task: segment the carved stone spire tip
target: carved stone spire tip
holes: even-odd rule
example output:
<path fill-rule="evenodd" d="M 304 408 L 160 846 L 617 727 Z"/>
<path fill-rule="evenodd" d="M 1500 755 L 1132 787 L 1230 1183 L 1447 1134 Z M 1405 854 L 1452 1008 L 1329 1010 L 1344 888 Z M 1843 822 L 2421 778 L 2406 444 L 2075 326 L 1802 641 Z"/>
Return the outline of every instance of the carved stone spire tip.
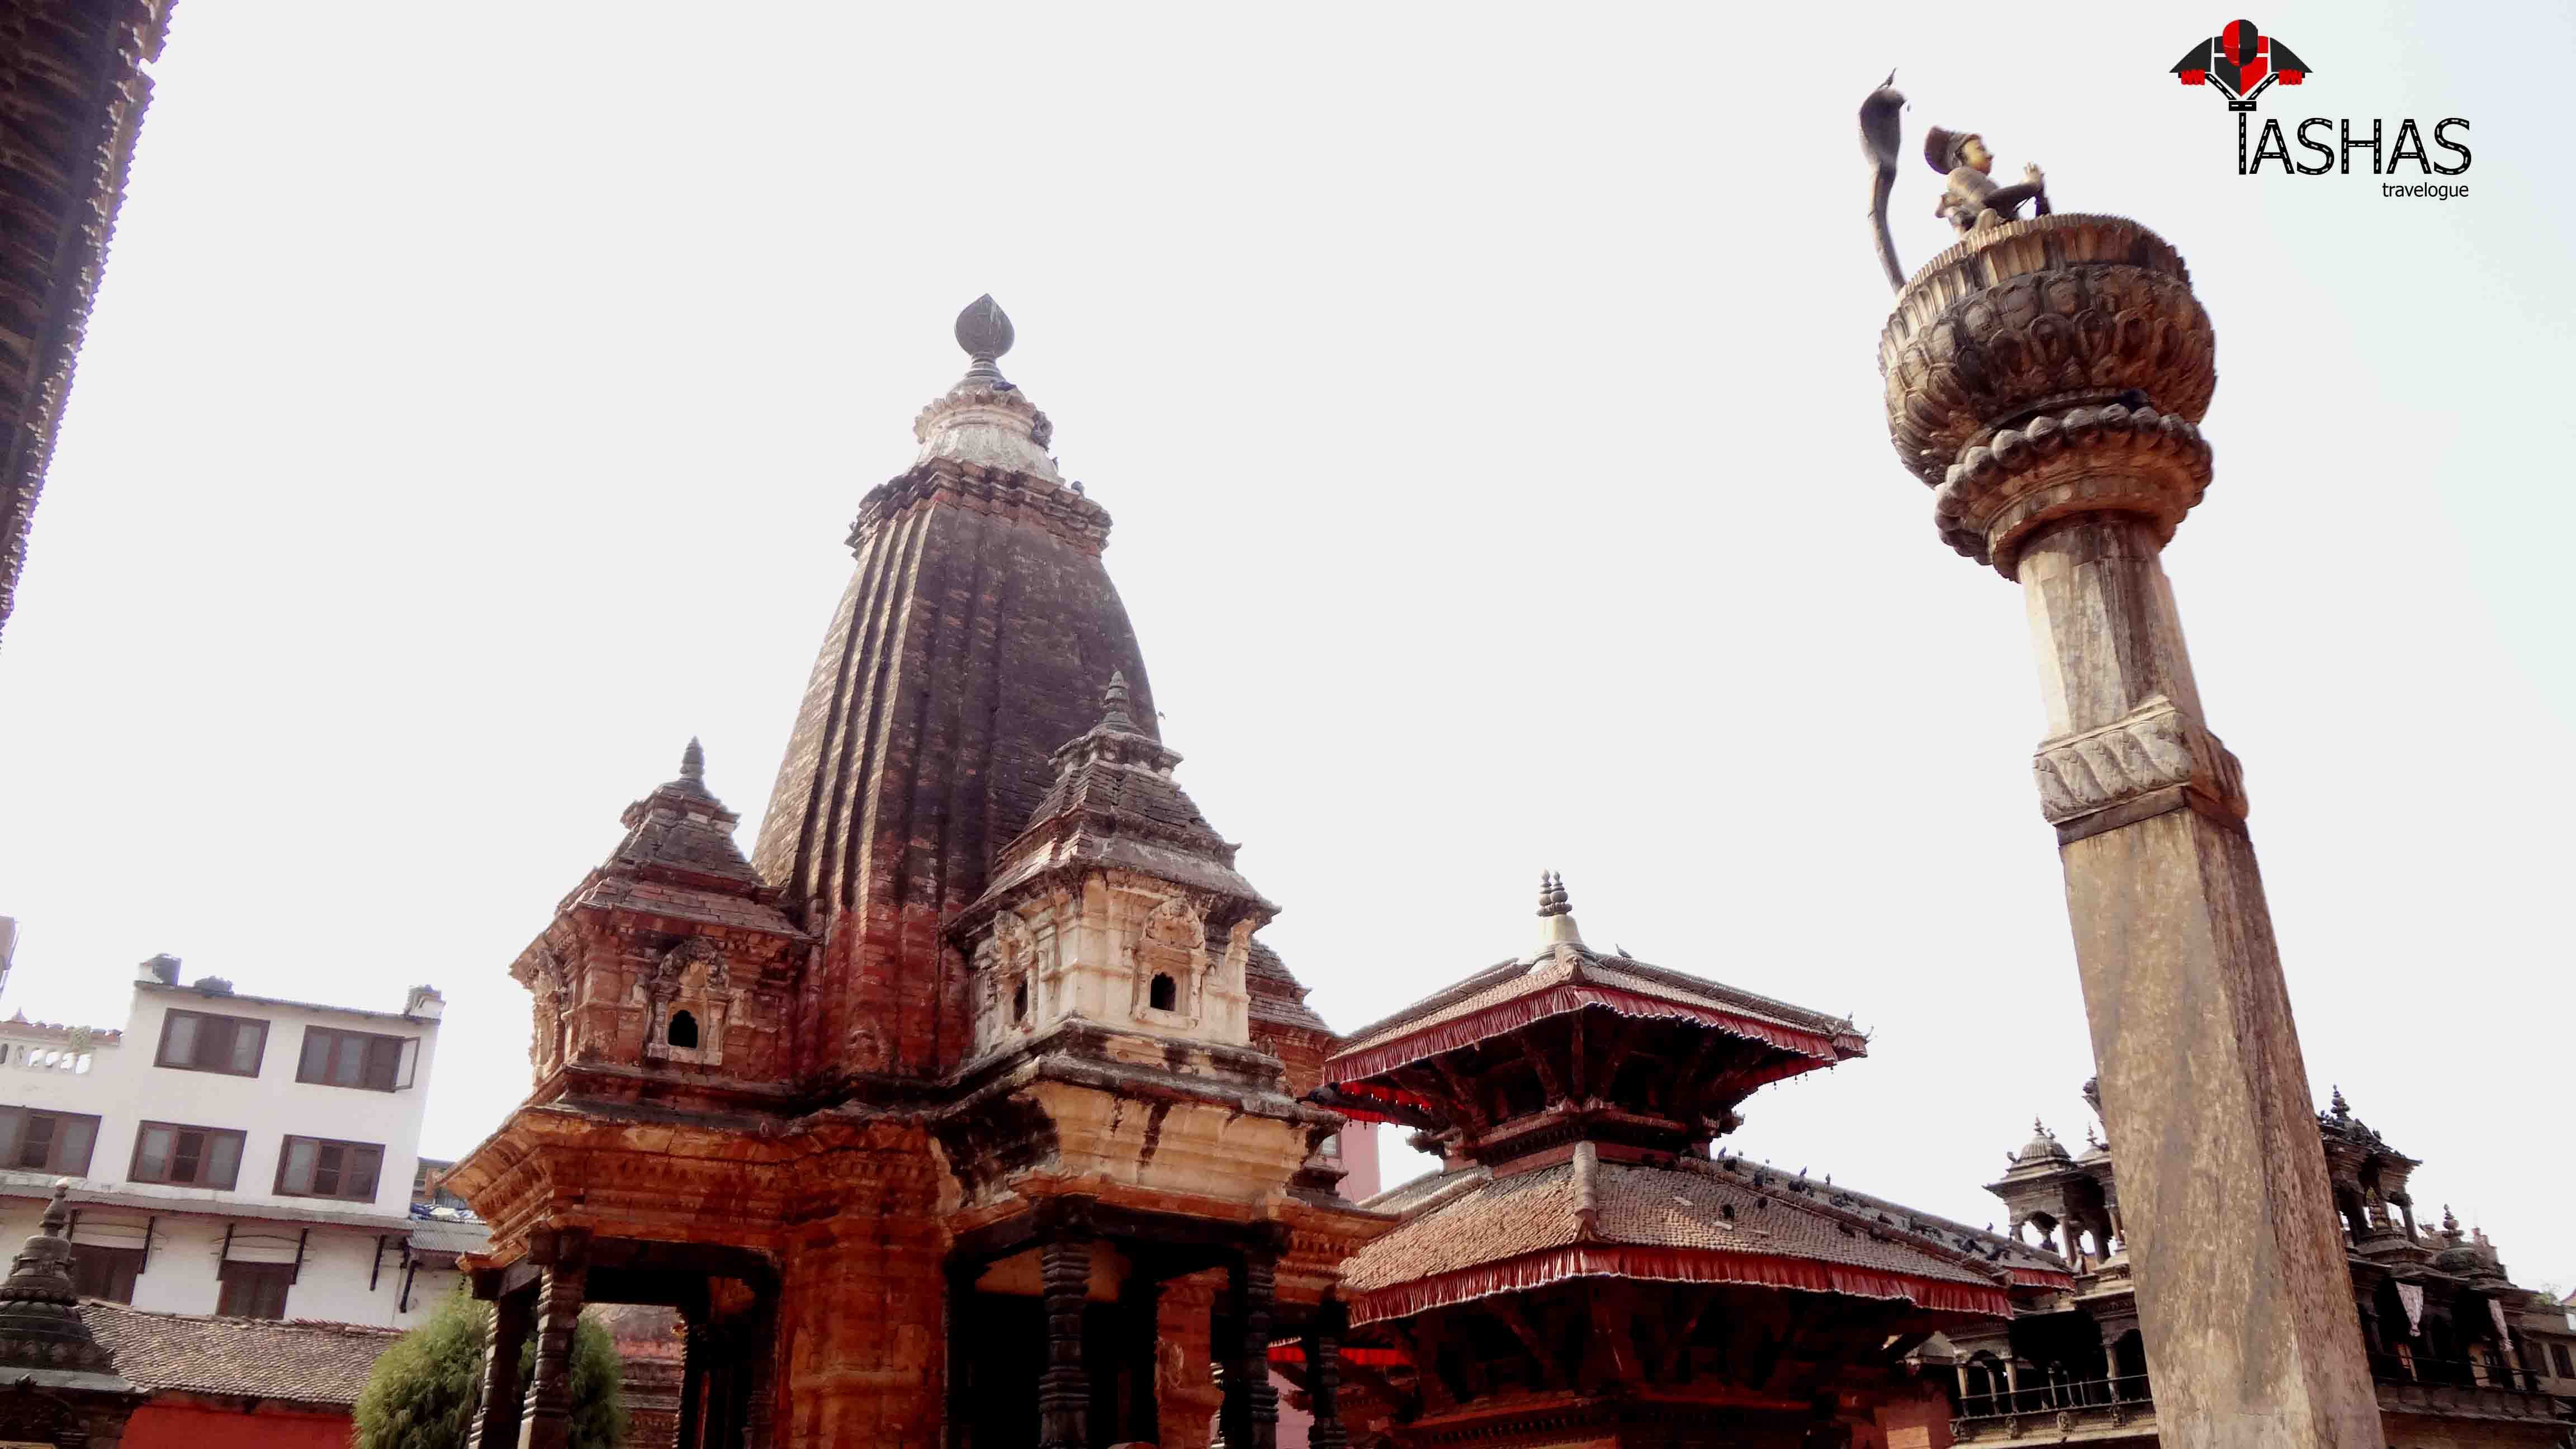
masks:
<path fill-rule="evenodd" d="M 1122 670 L 1114 670 L 1102 694 L 1103 716 L 1102 723 L 1113 728 L 1133 730 L 1134 722 L 1129 710 L 1130 692 Z"/>
<path fill-rule="evenodd" d="M 685 747 L 680 766 L 680 778 L 686 780 L 702 780 L 704 772 L 704 753 L 699 739 L 693 736 Z"/>
<path fill-rule="evenodd" d="M 972 361 L 966 380 L 996 384 L 1002 380 L 996 364 L 999 357 L 1007 353 L 1016 339 L 1011 320 L 988 292 L 967 305 L 957 317 L 954 330 L 956 340 Z"/>

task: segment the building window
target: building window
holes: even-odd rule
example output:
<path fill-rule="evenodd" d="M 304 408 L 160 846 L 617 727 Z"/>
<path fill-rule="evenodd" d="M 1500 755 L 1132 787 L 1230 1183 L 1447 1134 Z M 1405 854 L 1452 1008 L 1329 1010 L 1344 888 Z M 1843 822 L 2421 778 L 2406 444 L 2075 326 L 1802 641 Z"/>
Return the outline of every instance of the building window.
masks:
<path fill-rule="evenodd" d="M 156 1066 L 254 1076 L 260 1071 L 268 1024 L 261 1020 L 175 1010 L 166 1013 Z"/>
<path fill-rule="evenodd" d="M 240 1131 L 146 1121 L 138 1132 L 129 1180 L 228 1190 L 235 1187 L 245 1134 Z"/>
<path fill-rule="evenodd" d="M 285 1318 L 287 1291 L 294 1281 L 295 1269 L 291 1264 L 252 1263 L 225 1261 L 219 1269 L 221 1288 L 217 1310 L 219 1315 L 272 1320 Z"/>
<path fill-rule="evenodd" d="M 2552 1342 L 2550 1346 L 2551 1358 L 2556 1377 L 2563 1379 L 2576 1378 L 2576 1365 L 2571 1365 L 2571 1359 L 2568 1347 L 2563 1343 Z"/>
<path fill-rule="evenodd" d="M 699 1043 L 699 1028 L 695 1016 L 687 1010 L 679 1010 L 672 1015 L 667 1030 L 667 1041 L 670 1046 L 683 1049 L 695 1049 Z"/>
<path fill-rule="evenodd" d="M 132 1304 L 137 1279 L 144 1266 L 145 1255 L 142 1249 L 104 1247 L 87 1244 L 72 1244 L 72 1274 L 75 1292 L 82 1297 L 100 1299 L 123 1304 Z"/>
<path fill-rule="evenodd" d="M 319 1197 L 368 1202 L 375 1197 L 383 1150 L 381 1146 L 291 1136 L 285 1138 L 274 1190 L 281 1195 Z"/>
<path fill-rule="evenodd" d="M 383 1091 L 391 1091 L 410 1087 L 418 1040 L 411 1038 L 307 1026 L 296 1075 L 299 1082 Z"/>
<path fill-rule="evenodd" d="M 99 1120 L 98 1116 L 0 1107 L 0 1166 L 67 1176 L 86 1176 L 89 1169 Z"/>
<path fill-rule="evenodd" d="M 1169 973 L 1158 973 L 1152 977 L 1149 988 L 1149 1004 L 1152 1009 L 1169 1012 L 1176 1010 L 1177 996 L 1177 982 Z"/>

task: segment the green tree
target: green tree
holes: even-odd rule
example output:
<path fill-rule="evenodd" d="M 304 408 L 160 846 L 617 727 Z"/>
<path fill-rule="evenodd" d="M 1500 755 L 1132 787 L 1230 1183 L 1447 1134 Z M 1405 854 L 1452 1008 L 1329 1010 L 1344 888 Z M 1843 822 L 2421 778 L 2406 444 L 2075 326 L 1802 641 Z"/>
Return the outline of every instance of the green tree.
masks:
<path fill-rule="evenodd" d="M 423 1323 L 394 1342 L 378 1359 L 354 1408 L 356 1449 L 459 1449 L 466 1443 L 475 1404 L 490 1308 L 459 1292 Z M 615 1449 L 624 1435 L 626 1416 L 620 1393 L 620 1366 L 610 1333 L 586 1317 L 578 1325 L 573 1345 L 571 1449 Z M 533 1359 L 533 1338 L 521 1358 L 520 1393 L 524 1395 Z"/>

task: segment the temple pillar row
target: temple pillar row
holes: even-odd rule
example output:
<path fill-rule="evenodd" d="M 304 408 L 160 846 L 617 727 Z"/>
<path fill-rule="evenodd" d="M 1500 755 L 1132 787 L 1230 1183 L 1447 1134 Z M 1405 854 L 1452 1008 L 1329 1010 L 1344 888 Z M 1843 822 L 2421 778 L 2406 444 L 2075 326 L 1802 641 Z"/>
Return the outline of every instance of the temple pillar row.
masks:
<path fill-rule="evenodd" d="M 567 1229 L 559 1234 L 545 1268 L 536 1308 L 536 1356 L 520 1424 L 519 1449 L 569 1449 L 572 1400 L 571 1380 L 574 1339 L 585 1298 L 587 1271 L 587 1242 L 581 1234 Z"/>
<path fill-rule="evenodd" d="M 517 1385 L 524 1344 L 534 1317 L 533 1292 L 525 1291 L 504 1296 L 495 1301 L 488 1325 L 476 1407 L 467 1440 L 468 1449 L 503 1449 L 518 1442 L 520 1403 Z"/>

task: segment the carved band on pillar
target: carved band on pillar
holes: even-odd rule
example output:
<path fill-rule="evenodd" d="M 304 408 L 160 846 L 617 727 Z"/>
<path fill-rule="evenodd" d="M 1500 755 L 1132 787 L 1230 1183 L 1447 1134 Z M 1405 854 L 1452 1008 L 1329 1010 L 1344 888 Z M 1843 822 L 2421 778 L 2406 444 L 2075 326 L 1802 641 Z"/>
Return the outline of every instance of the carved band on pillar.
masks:
<path fill-rule="evenodd" d="M 1088 1296 L 1092 1249 L 1088 1225 L 1079 1212 L 1065 1212 L 1047 1225 L 1040 1253 L 1042 1300 L 1046 1326 L 1046 1367 L 1041 1375 L 1038 1393 L 1040 1449 L 1087 1449 L 1091 1389 L 1083 1361 L 1083 1316 Z"/>
<path fill-rule="evenodd" d="M 543 1255 L 544 1275 L 536 1311 L 536 1359 L 522 1415 L 518 1442 L 522 1449 L 566 1449 L 570 1440 L 571 1370 L 574 1337 L 585 1296 L 588 1242 L 585 1230 L 563 1229 L 542 1237 L 530 1256 Z"/>
<path fill-rule="evenodd" d="M 524 1291 L 500 1297 L 493 1305 L 492 1315 L 486 1326 L 486 1343 L 476 1409 L 467 1443 L 469 1449 L 505 1449 L 518 1443 L 519 1415 L 518 1376 L 522 1352 L 534 1312 L 531 1292 Z"/>
<path fill-rule="evenodd" d="M 1220 1443 L 1227 1449 L 1275 1449 L 1279 1397 L 1269 1378 L 1268 1361 L 1278 1250 L 1275 1244 L 1265 1243 L 1241 1249 L 1230 1269 L 1227 1320 L 1217 1325 L 1218 1361 L 1224 1396 L 1219 1416 Z"/>
<path fill-rule="evenodd" d="M 1303 1340 L 1312 1422 L 1307 1439 L 1311 1449 L 1342 1449 L 1350 1442 L 1347 1426 L 1342 1422 L 1338 1408 L 1339 1354 L 1348 1310 L 1339 1301 L 1328 1301 L 1319 1306 Z"/>

